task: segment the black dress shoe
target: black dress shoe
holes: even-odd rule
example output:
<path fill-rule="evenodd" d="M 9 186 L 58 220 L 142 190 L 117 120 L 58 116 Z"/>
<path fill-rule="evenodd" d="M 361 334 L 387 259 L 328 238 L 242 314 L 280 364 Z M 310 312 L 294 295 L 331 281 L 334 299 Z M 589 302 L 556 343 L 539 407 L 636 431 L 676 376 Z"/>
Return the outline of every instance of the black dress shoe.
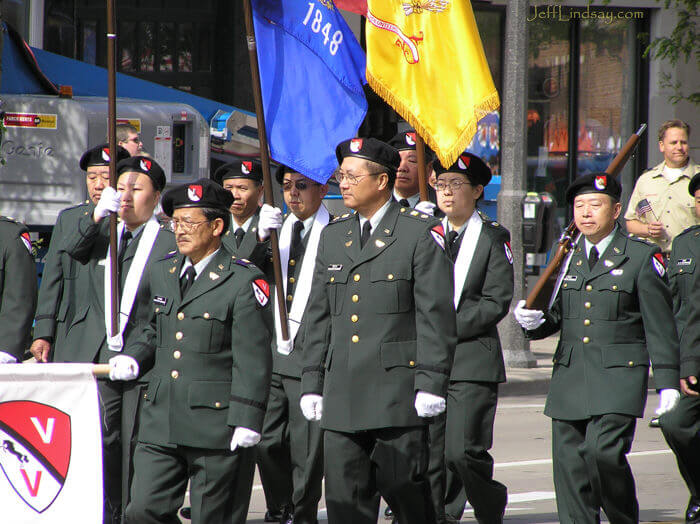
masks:
<path fill-rule="evenodd" d="M 190 520 L 191 520 L 191 507 L 182 507 L 180 511 L 180 516 L 185 519 Z"/>
<path fill-rule="evenodd" d="M 384 515 L 385 519 L 388 520 L 393 519 L 393 512 L 389 506 L 387 506 L 385 510 Z"/>
<path fill-rule="evenodd" d="M 264 522 L 269 523 L 280 523 L 283 517 L 283 514 L 281 510 L 266 510 L 264 517 Z"/>
<path fill-rule="evenodd" d="M 700 523 L 700 499 L 691 498 L 688 504 L 686 511 L 686 524 L 696 524 Z"/>

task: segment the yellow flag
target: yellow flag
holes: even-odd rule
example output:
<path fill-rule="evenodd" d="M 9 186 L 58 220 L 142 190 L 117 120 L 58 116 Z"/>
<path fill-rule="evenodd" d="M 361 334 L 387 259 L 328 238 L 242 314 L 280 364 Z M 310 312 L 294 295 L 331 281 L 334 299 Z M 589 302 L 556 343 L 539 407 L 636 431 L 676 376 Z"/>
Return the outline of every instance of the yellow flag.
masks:
<path fill-rule="evenodd" d="M 409 123 L 436 153 L 443 166 L 451 166 L 469 144 L 477 130 L 477 122 L 487 114 L 500 106 L 500 101 L 487 63 L 470 0 L 369 0 L 366 30 L 367 52 L 367 78 L 371 87 Z"/>

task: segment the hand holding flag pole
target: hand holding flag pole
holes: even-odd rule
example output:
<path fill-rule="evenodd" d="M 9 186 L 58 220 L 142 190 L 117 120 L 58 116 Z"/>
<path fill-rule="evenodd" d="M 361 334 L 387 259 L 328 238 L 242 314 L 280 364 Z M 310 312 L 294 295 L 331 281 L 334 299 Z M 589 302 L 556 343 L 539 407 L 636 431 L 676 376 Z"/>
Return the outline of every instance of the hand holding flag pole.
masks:
<path fill-rule="evenodd" d="M 107 59 L 108 81 L 108 139 L 110 156 L 109 167 L 109 184 L 114 190 L 117 186 L 116 167 L 117 158 L 116 127 L 116 19 L 115 0 L 107 0 Z M 111 332 L 108 337 L 119 332 L 118 316 L 119 312 L 119 279 L 117 273 L 117 213 L 110 213 L 109 222 L 110 244 L 110 258 L 111 284 L 110 297 L 105 297 L 105 300 L 111 300 L 111 309 L 112 313 L 111 324 Z"/>
<path fill-rule="evenodd" d="M 416 131 L 416 148 L 418 167 L 418 177 L 419 185 L 420 201 L 428 201 L 429 197 L 427 185 L 427 178 L 425 146 L 423 138 Z"/>

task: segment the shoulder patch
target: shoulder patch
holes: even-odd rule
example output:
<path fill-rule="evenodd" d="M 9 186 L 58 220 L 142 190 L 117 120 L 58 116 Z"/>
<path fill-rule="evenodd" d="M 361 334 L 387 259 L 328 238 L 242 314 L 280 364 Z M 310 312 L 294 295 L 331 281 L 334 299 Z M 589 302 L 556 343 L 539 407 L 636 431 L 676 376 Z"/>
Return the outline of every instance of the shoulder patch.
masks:
<path fill-rule="evenodd" d="M 504 247 L 505 253 L 509 263 L 512 265 L 513 263 L 513 256 L 511 248 L 509 242 L 504 242 Z"/>
<path fill-rule="evenodd" d="M 663 255 L 660 253 L 655 253 L 652 257 L 652 264 L 653 268 L 658 275 L 662 278 L 666 275 L 666 269 Z"/>
<path fill-rule="evenodd" d="M 262 308 L 268 304 L 270 295 L 270 290 L 269 285 L 267 281 L 263 279 L 257 279 L 252 282 L 252 287 L 254 295 L 258 303 Z"/>
<path fill-rule="evenodd" d="M 441 249 L 445 250 L 445 238 L 444 229 L 441 223 L 431 228 L 430 233 L 434 240 L 439 245 Z"/>
<path fill-rule="evenodd" d="M 32 244 L 31 240 L 30 235 L 29 233 L 25 231 L 25 232 L 21 233 L 20 237 L 22 240 L 25 246 L 28 250 L 31 255 L 32 253 Z"/>

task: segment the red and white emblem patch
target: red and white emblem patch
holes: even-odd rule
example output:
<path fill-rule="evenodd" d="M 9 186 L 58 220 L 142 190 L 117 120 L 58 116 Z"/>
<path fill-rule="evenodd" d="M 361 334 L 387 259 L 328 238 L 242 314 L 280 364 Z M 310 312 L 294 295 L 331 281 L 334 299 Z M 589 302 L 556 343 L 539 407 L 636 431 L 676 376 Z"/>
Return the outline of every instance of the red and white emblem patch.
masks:
<path fill-rule="evenodd" d="M 444 229 L 441 223 L 440 225 L 435 226 L 430 230 L 431 235 L 437 244 L 444 250 L 445 248 L 445 238 Z"/>
<path fill-rule="evenodd" d="M 252 286 L 255 297 L 258 303 L 263 307 L 269 302 L 270 290 L 269 285 L 267 281 L 263 279 L 257 279 L 253 281 Z"/>
<path fill-rule="evenodd" d="M 108 148 L 103 148 L 101 152 L 101 154 L 103 161 L 108 162 L 110 162 L 110 153 Z"/>
<path fill-rule="evenodd" d="M 193 184 L 188 186 L 188 197 L 190 201 L 196 202 L 201 200 L 203 194 L 203 190 L 202 186 L 197 184 Z"/>
<path fill-rule="evenodd" d="M 405 140 L 408 145 L 413 146 L 416 144 L 416 133 L 414 132 L 409 132 L 405 134 Z"/>
<path fill-rule="evenodd" d="M 0 467 L 16 494 L 29 506 L 38 513 L 42 513 L 54 503 L 64 485 L 69 468 L 71 456 L 71 423 L 69 415 L 51 406 L 31 401 L 11 401 L 0 403 Z"/>
<path fill-rule="evenodd" d="M 241 164 L 241 172 L 244 174 L 250 174 L 250 173 L 252 169 L 252 162 L 250 161 L 243 161 Z"/>
<path fill-rule="evenodd" d="M 600 176 L 596 176 L 594 182 L 595 188 L 600 191 L 603 191 L 607 186 L 607 178 L 604 174 Z"/>
<path fill-rule="evenodd" d="M 652 260 L 653 267 L 659 276 L 663 278 L 665 276 L 666 270 L 663 256 L 660 252 L 653 255 Z"/>
<path fill-rule="evenodd" d="M 27 248 L 30 254 L 32 253 L 32 245 L 30 235 L 28 232 L 25 232 L 21 234 L 21 238 L 23 242 Z"/>
<path fill-rule="evenodd" d="M 350 142 L 349 147 L 351 151 L 355 153 L 359 152 L 362 149 L 363 139 L 352 139 Z"/>
<path fill-rule="evenodd" d="M 472 158 L 466 155 L 463 155 L 458 158 L 458 167 L 461 169 L 466 170 L 469 166 Z"/>
<path fill-rule="evenodd" d="M 507 243 L 504 243 L 504 247 L 505 253 L 509 263 L 512 265 L 513 263 L 513 256 L 511 248 L 509 242 L 505 242 Z"/>
<path fill-rule="evenodd" d="M 148 159 L 141 159 L 140 162 L 140 166 L 143 171 L 148 172 L 150 171 L 152 164 L 150 160 Z"/>

